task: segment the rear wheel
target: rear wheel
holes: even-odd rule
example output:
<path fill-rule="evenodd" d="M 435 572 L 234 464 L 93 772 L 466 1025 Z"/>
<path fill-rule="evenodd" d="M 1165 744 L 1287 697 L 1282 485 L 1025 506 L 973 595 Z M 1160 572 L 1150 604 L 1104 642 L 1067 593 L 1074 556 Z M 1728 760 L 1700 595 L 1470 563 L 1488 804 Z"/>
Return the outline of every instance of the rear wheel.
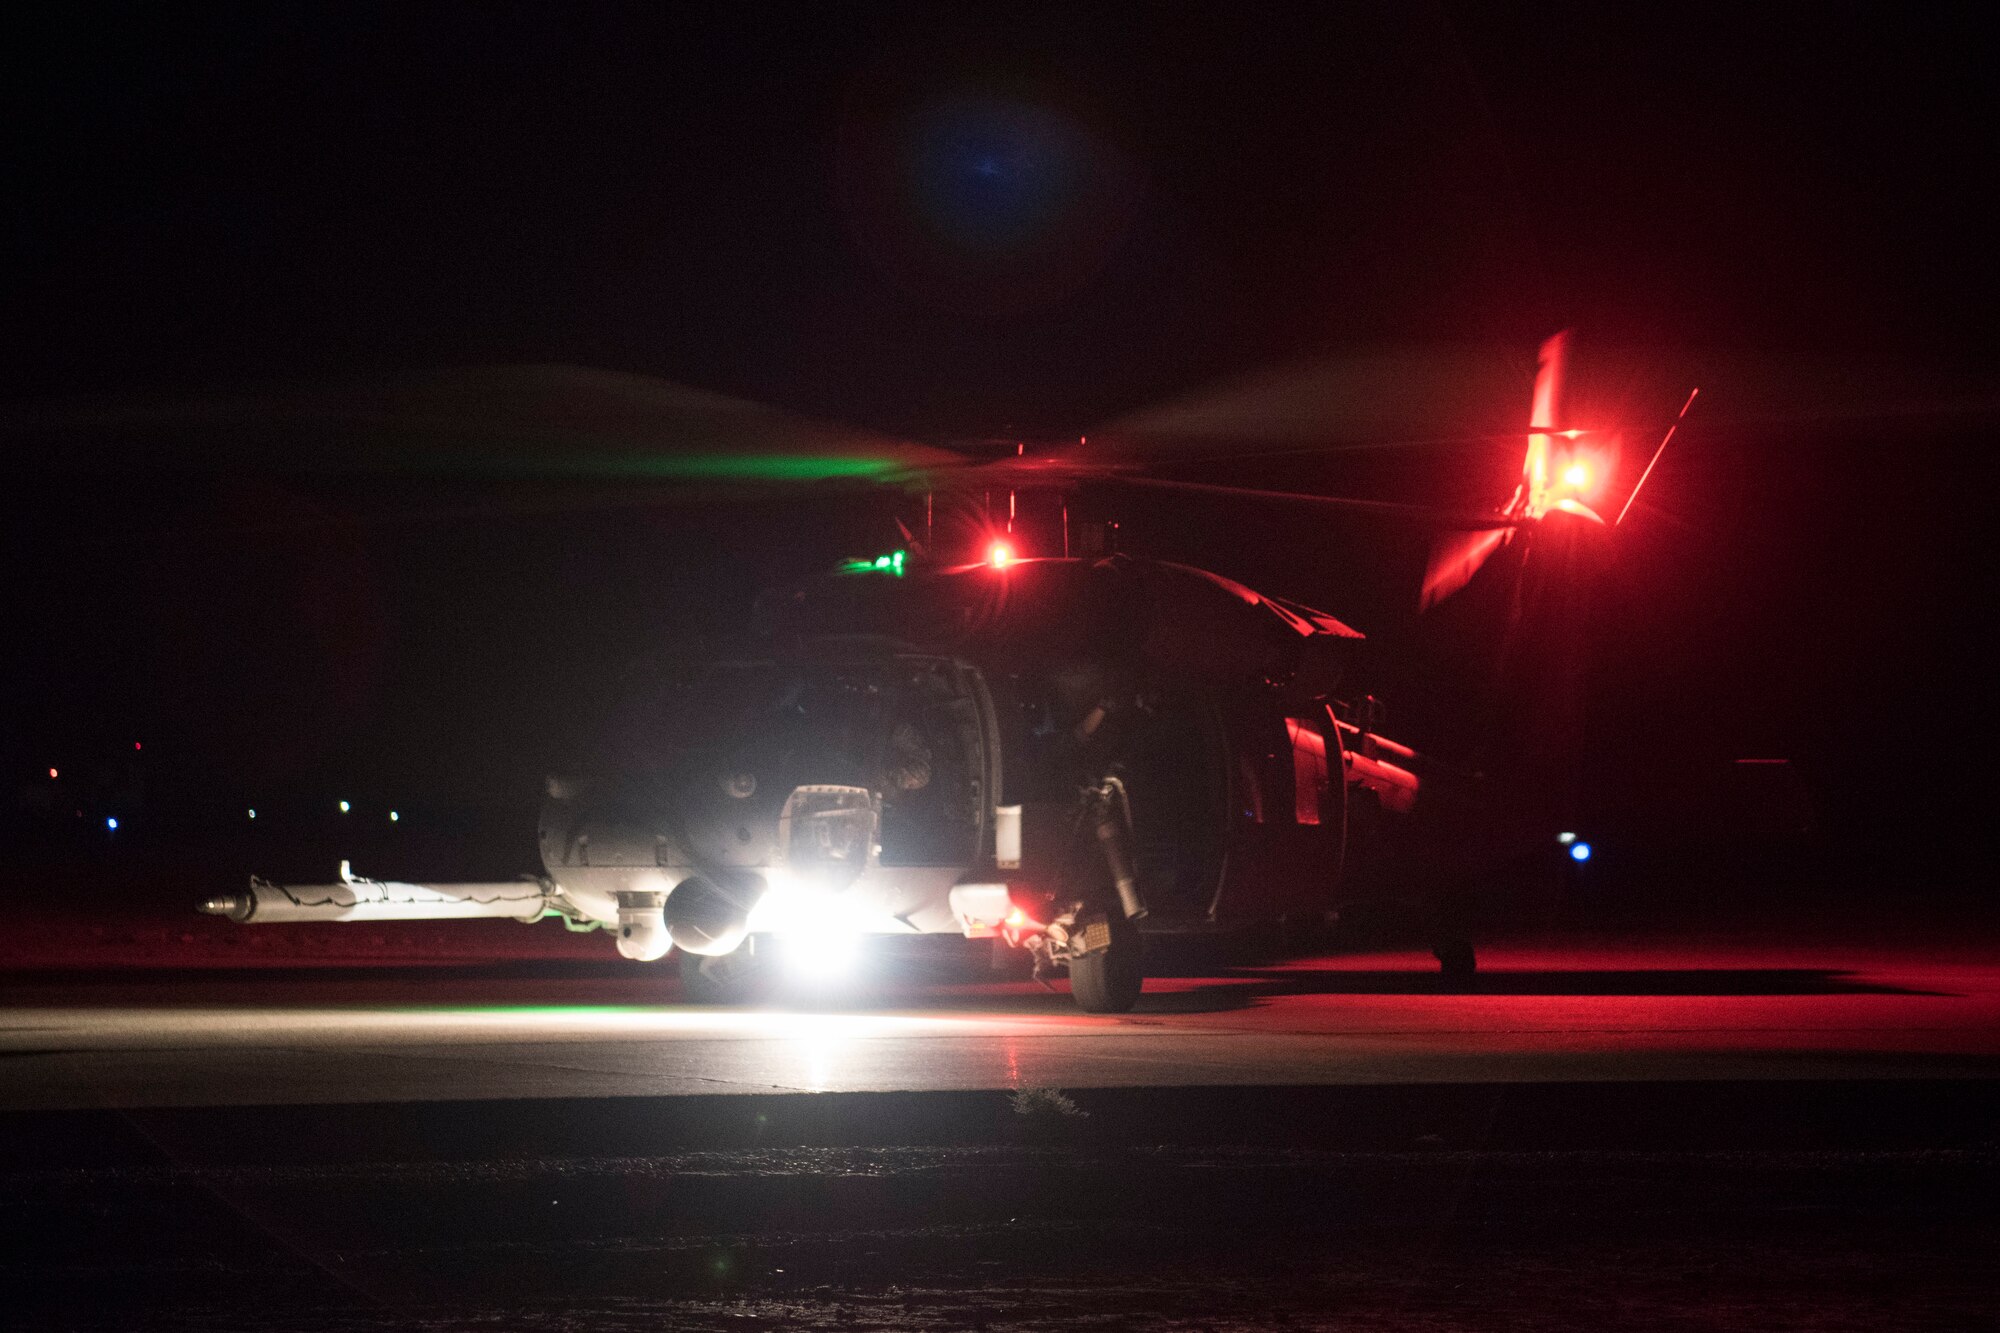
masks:
<path fill-rule="evenodd" d="M 1073 997 L 1080 1008 L 1091 1013 L 1123 1013 L 1133 1008 L 1142 991 L 1144 976 L 1143 939 L 1136 925 L 1114 913 L 1108 920 L 1112 940 L 1107 948 L 1069 962 L 1069 973 Z"/>
<path fill-rule="evenodd" d="M 1469 981 L 1475 974 L 1477 963 L 1474 947 L 1470 941 L 1462 938 L 1453 938 L 1440 941 L 1433 946 L 1433 953 L 1439 962 L 1442 976 L 1448 981 L 1457 982 Z"/>

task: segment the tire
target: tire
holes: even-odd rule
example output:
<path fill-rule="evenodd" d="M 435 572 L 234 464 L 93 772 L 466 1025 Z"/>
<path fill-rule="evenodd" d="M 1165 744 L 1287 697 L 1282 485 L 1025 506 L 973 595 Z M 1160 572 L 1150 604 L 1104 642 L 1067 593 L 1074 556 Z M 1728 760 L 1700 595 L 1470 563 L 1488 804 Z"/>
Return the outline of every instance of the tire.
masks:
<path fill-rule="evenodd" d="M 1130 1011 L 1141 994 L 1144 978 L 1143 938 L 1137 926 L 1115 915 L 1109 918 L 1112 943 L 1102 951 L 1069 962 L 1069 972 L 1072 995 L 1080 1009 L 1092 1013 L 1121 1013 Z"/>
<path fill-rule="evenodd" d="M 683 998 L 686 1003 L 701 1005 L 739 1005 L 753 1003 L 763 998 L 768 988 L 768 969 L 760 965 L 747 943 L 731 953 L 712 957 L 680 951 L 677 956 Z"/>
<path fill-rule="evenodd" d="M 1442 978 L 1452 982 L 1467 982 L 1476 974 L 1477 962 L 1474 946 L 1470 941 L 1462 938 L 1453 938 L 1438 942 L 1433 948 L 1434 957 L 1439 961 Z"/>

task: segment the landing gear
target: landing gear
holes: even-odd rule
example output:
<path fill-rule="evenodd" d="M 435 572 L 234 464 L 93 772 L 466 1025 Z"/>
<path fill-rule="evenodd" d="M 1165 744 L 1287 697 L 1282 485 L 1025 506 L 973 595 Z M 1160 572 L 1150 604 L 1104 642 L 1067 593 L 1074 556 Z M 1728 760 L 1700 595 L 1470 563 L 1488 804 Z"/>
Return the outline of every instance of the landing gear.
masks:
<path fill-rule="evenodd" d="M 1470 941 L 1461 937 L 1441 940 L 1434 944 L 1432 951 L 1439 963 L 1442 977 L 1448 981 L 1458 983 L 1469 981 L 1475 975 L 1477 963 L 1474 947 Z"/>
<path fill-rule="evenodd" d="M 1107 944 L 1081 956 L 1072 956 L 1068 964 L 1072 994 L 1079 1007 L 1090 1013 L 1122 1013 L 1131 1010 L 1142 992 L 1144 977 L 1143 938 L 1136 925 L 1113 912 L 1099 919 L 1110 936 Z M 1086 939 L 1091 932 L 1088 926 L 1078 936 Z"/>
<path fill-rule="evenodd" d="M 763 999 L 768 989 L 768 968 L 755 956 L 754 941 L 748 940 L 730 953 L 717 956 L 704 956 L 682 951 L 677 955 L 683 997 L 688 1003 L 702 1005 L 743 1005 Z"/>

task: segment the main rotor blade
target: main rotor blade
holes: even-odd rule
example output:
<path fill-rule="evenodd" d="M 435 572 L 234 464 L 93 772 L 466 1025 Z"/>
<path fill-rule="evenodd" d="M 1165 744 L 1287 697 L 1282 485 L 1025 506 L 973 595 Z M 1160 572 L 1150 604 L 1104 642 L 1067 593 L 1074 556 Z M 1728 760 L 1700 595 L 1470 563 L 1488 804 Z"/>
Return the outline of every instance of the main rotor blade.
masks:
<path fill-rule="evenodd" d="M 1527 395 L 1534 367 L 1520 354 L 1468 347 L 1335 353 L 1240 377 L 1115 420 L 1091 431 L 1087 443 L 1065 452 L 1102 463 L 1164 463 L 1251 457 L 1262 454 L 1367 449 L 1519 437 L 1522 431 L 1520 405 Z"/>
<path fill-rule="evenodd" d="M 1123 467 L 1258 460 L 1368 450 L 1497 444 L 1517 458 L 1528 434 L 1522 414 L 1536 369 L 1528 348 L 1461 348 L 1335 352 L 1236 378 L 1103 424 L 1063 454 L 1077 462 Z M 1610 345 L 1583 335 L 1574 347 L 1560 426 L 1591 431 L 1623 431 L 1656 438 L 1673 420 L 1691 384 L 1702 384 L 1705 426 L 1799 429 L 1983 419 L 2000 416 L 2000 386 L 1990 368 L 1884 357 Z"/>
<path fill-rule="evenodd" d="M 595 480 L 626 479 L 716 485 L 765 485 L 837 480 L 894 482 L 927 468 L 953 468 L 967 462 L 963 455 L 870 432 L 818 423 L 778 409 L 643 376 L 559 364 L 476 368 L 355 383 L 262 388 L 227 396 L 46 406 L 0 413 L 0 437 L 10 437 L 17 466 L 53 471 L 159 470 L 299 474 L 422 474 L 458 477 Z"/>
<path fill-rule="evenodd" d="M 1511 529 L 1518 524 L 1502 515 L 1358 498 L 1282 491 L 1125 474 L 1106 476 L 1107 483 L 1223 497 L 1305 505 L 1343 512 L 1460 529 Z"/>

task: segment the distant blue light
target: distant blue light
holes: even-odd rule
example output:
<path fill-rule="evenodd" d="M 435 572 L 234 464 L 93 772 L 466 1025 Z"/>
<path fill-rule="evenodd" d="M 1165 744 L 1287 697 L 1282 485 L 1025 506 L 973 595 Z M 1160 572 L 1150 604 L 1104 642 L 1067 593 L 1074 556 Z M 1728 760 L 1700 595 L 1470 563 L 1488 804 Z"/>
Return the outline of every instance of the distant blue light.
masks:
<path fill-rule="evenodd" d="M 1580 863 L 1588 861 L 1591 857 L 1593 851 L 1589 842 L 1577 841 L 1570 845 L 1569 854 L 1573 860 Z"/>
<path fill-rule="evenodd" d="M 119 821 L 114 817 L 107 817 L 105 822 L 108 830 L 115 831 L 119 826 Z"/>

